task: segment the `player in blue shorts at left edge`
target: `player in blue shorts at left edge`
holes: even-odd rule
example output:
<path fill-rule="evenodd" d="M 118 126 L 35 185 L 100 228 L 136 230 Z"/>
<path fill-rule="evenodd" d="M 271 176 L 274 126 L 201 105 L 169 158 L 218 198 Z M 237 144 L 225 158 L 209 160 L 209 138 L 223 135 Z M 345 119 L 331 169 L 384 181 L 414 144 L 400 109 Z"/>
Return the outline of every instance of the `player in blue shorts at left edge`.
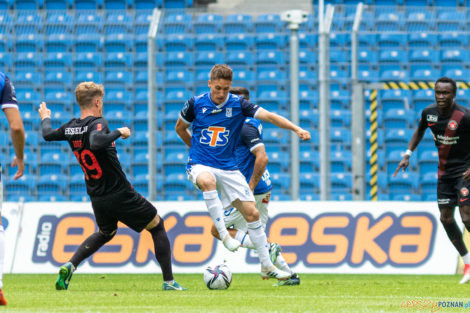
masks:
<path fill-rule="evenodd" d="M 247 222 L 248 234 L 259 255 L 261 266 L 261 275 L 263 279 L 275 278 L 280 279 L 290 278 L 291 274 L 275 267 L 270 259 L 269 252 L 269 246 L 259 213 L 255 206 L 255 199 L 251 190 L 243 175 L 238 168 L 234 152 L 240 136 L 241 129 L 246 117 L 253 117 L 273 124 L 281 128 L 292 130 L 303 140 L 310 140 L 310 133 L 281 116 L 268 111 L 250 102 L 242 97 L 229 93 L 232 81 L 233 73 L 229 66 L 217 64 L 211 70 L 208 84 L 210 92 L 190 98 L 185 104 L 179 115 L 175 128 L 177 133 L 185 143 L 190 147 L 187 168 L 188 177 L 193 184 L 203 192 L 203 196 L 210 215 L 225 247 L 231 251 L 236 251 L 240 246 L 240 242 L 230 236 L 225 226 L 223 215 L 224 209 L 233 206 L 241 213 Z"/>

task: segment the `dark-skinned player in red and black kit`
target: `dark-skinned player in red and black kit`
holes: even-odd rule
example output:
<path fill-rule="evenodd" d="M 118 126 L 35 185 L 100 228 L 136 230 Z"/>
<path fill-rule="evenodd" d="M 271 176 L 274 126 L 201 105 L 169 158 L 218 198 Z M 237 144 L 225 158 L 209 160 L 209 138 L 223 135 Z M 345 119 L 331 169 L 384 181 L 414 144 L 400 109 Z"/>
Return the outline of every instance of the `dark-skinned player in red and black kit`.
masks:
<path fill-rule="evenodd" d="M 77 102 L 80 106 L 81 114 L 80 118 L 74 118 L 56 130 L 51 129 L 51 112 L 43 101 L 40 105 L 39 113 L 41 118 L 42 134 L 46 141 L 67 141 L 83 170 L 88 194 L 89 195 L 98 227 L 98 231 L 89 236 L 78 248 L 70 260 L 60 268 L 56 284 L 56 290 L 66 290 L 74 271 L 82 261 L 91 255 L 113 238 L 116 233 L 118 221 L 122 222 L 135 231 L 140 232 L 144 229 L 149 231 L 153 239 L 156 258 L 161 267 L 164 281 L 162 290 L 186 290 L 173 279 L 171 259 L 171 246 L 164 227 L 164 221 L 159 216 L 155 207 L 141 195 L 135 191 L 127 179 L 119 162 L 114 142 L 120 137 L 124 140 L 130 136 L 129 128 L 123 127 L 113 131 L 109 130 L 106 120 L 102 117 L 104 90 L 104 86 L 91 82 L 83 82 L 78 85 L 75 91 Z"/>
<path fill-rule="evenodd" d="M 461 217 L 466 229 L 470 231 L 470 111 L 454 101 L 456 94 L 457 86 L 455 81 L 445 76 L 437 80 L 435 84 L 435 103 L 423 109 L 418 127 L 409 142 L 408 147 L 393 176 L 396 176 L 400 169 L 406 170 L 409 164 L 409 158 L 420 142 L 427 128 L 431 129 L 439 155 L 437 193 L 438 205 L 440 212 L 440 220 L 451 242 L 462 257 L 465 264 L 464 275 L 459 284 L 469 283 L 470 279 L 470 255 L 464 243 L 461 232 L 454 218 L 455 206 L 459 207 Z"/>

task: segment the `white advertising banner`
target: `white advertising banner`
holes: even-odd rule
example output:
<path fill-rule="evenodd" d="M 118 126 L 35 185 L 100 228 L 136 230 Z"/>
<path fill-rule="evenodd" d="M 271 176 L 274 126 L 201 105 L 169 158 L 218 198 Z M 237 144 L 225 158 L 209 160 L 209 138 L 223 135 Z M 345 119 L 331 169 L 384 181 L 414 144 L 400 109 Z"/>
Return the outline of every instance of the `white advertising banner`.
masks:
<path fill-rule="evenodd" d="M 271 241 L 279 243 L 283 249 L 283 256 L 295 272 L 304 273 L 455 274 L 458 254 L 448 239 L 439 221 L 439 211 L 435 202 L 272 202 L 269 207 L 270 217 L 267 227 L 267 233 Z M 43 203 L 25 203 L 12 272 L 17 273 L 56 273 L 60 265 L 68 261 L 82 241 L 97 230 L 90 204 L 69 202 Z M 226 262 L 233 272 L 259 272 L 260 268 L 257 257 L 253 252 L 243 248 L 234 253 L 227 251 L 220 242 L 213 238 L 210 231 L 212 223 L 203 202 L 157 202 L 156 206 L 160 215 L 164 218 L 166 229 L 173 249 L 173 269 L 175 273 L 201 273 L 204 267 Z M 153 254 L 153 242 L 148 232 L 136 233 L 122 224 L 113 240 L 79 266 L 79 273 L 153 273 L 161 271 Z M 16 242 L 10 238 L 9 243 Z"/>

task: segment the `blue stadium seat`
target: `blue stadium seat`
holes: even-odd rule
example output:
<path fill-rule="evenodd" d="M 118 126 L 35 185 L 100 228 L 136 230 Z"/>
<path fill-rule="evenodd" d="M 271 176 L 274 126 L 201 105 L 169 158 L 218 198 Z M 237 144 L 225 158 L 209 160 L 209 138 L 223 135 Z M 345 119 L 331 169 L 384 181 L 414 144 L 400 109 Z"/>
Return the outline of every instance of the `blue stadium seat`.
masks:
<path fill-rule="evenodd" d="M 450 11 L 444 10 L 438 13 L 437 26 L 437 30 L 441 32 L 442 31 L 457 31 L 465 29 L 465 22 L 464 22 L 466 18 L 465 13 L 454 10 Z"/>
<path fill-rule="evenodd" d="M 383 81 L 408 81 L 409 76 L 408 71 L 398 70 L 388 70 L 389 69 L 382 71 L 381 69 L 380 74 L 380 80 Z"/>
<path fill-rule="evenodd" d="M 87 53 L 78 53 L 77 52 L 76 57 L 73 61 L 73 64 L 75 68 L 85 69 L 89 70 L 90 69 L 99 68 L 101 67 L 103 63 L 103 59 L 101 53 L 85 52 Z"/>
<path fill-rule="evenodd" d="M 192 32 L 193 26 L 192 19 L 192 15 L 183 13 L 175 13 L 166 15 L 164 22 L 164 32 L 167 34 L 187 34 Z"/>
<path fill-rule="evenodd" d="M 257 33 L 276 33 L 282 31 L 284 27 L 284 22 L 281 21 L 279 14 L 260 14 L 256 19 L 255 24 L 254 22 L 255 29 Z"/>
<path fill-rule="evenodd" d="M 418 64 L 425 64 L 429 66 L 431 66 L 438 63 L 439 57 L 437 51 L 430 49 L 425 49 L 427 48 L 423 49 L 414 49 L 410 54 L 409 60 L 411 64 L 411 65 Z"/>
<path fill-rule="evenodd" d="M 454 49 L 443 49 L 442 51 L 441 49 L 441 54 L 440 58 L 441 62 L 449 64 L 451 63 L 454 64 L 459 64 L 464 62 L 464 60 L 468 60 L 468 54 L 466 50 Z"/>
<path fill-rule="evenodd" d="M 82 173 L 76 174 L 71 177 L 69 182 L 68 187 L 69 192 L 71 201 L 88 201 L 88 199 L 86 191 L 85 180 L 83 172 Z"/>
<path fill-rule="evenodd" d="M 421 201 L 421 196 L 418 194 L 403 193 L 401 194 L 397 194 L 392 196 L 392 200 L 395 201 Z"/>
<path fill-rule="evenodd" d="M 233 67 L 240 66 L 245 66 L 250 67 L 254 65 L 254 57 L 253 53 L 249 52 L 242 51 L 238 52 L 228 52 L 226 58 L 226 62 L 231 66 L 235 66 Z"/>
<path fill-rule="evenodd" d="M 398 145 L 401 147 L 406 147 L 408 143 L 411 138 L 414 131 L 413 129 L 391 129 L 386 131 L 385 137 L 385 141 L 386 147 L 392 146 L 394 145 Z"/>
<path fill-rule="evenodd" d="M 299 154 L 299 160 L 300 164 L 299 165 L 300 171 L 301 173 L 308 172 L 315 172 L 319 170 L 320 164 L 319 160 L 320 160 L 318 151 L 314 151 L 310 150 L 311 151 L 301 151 Z"/>
<path fill-rule="evenodd" d="M 331 152 L 330 157 L 330 168 L 332 173 L 342 173 L 350 171 L 352 166 L 352 155 L 350 151 L 343 150 L 341 151 L 335 151 Z"/>
<path fill-rule="evenodd" d="M 430 68 L 428 69 L 419 69 L 412 71 L 411 76 L 411 80 L 428 81 L 435 81 L 436 77 L 440 77 L 440 71 Z"/>
<path fill-rule="evenodd" d="M 422 32 L 413 32 L 408 34 L 408 44 L 410 48 L 416 48 L 418 47 L 431 49 L 437 46 L 438 41 L 438 37 L 437 34 Z"/>
<path fill-rule="evenodd" d="M 50 53 L 47 53 L 45 58 L 44 65 L 46 71 L 55 70 L 66 70 L 71 68 L 72 62 L 72 54 L 70 53 L 54 52 Z"/>
<path fill-rule="evenodd" d="M 223 21 L 223 16 L 218 14 L 204 13 L 206 14 L 202 14 L 197 17 L 195 22 L 194 23 L 194 29 L 197 34 L 210 34 L 219 33 L 221 30 L 222 25 Z"/>
<path fill-rule="evenodd" d="M 253 27 L 253 19 L 252 15 L 244 14 L 232 14 L 227 16 L 225 21 L 223 24 L 223 28 L 225 33 L 228 34 L 234 34 L 247 33 L 251 31 Z"/>
<path fill-rule="evenodd" d="M 41 176 L 46 175 L 63 175 L 65 171 L 65 169 L 63 166 L 64 161 L 63 158 L 60 153 L 46 153 L 41 155 L 41 159 L 39 165 L 39 172 Z"/>
<path fill-rule="evenodd" d="M 28 34 L 24 33 L 26 34 L 20 34 L 16 36 L 15 46 L 16 50 L 17 53 L 22 52 L 39 52 L 43 51 L 44 45 L 44 37 L 42 34 L 36 33 Z"/>
<path fill-rule="evenodd" d="M 287 96 L 286 92 L 282 91 L 261 91 L 263 92 L 259 92 L 259 96 L 257 98 L 257 104 L 269 111 L 276 111 L 283 110 L 285 107 L 287 103 Z"/>
<path fill-rule="evenodd" d="M 45 83 L 46 93 L 47 93 L 48 88 L 65 88 L 65 86 L 69 86 L 72 82 L 72 76 L 70 72 L 58 70 L 56 71 L 49 71 L 45 74 L 44 85 Z"/>
<path fill-rule="evenodd" d="M 134 82 L 134 81 L 131 76 L 127 72 L 119 71 L 107 71 L 105 75 L 105 82 L 106 86 L 117 87 L 124 88 L 122 89 L 130 88 Z"/>
<path fill-rule="evenodd" d="M 433 12 L 425 11 L 421 11 L 419 12 L 410 12 L 407 17 L 406 26 L 406 30 L 409 32 L 425 31 L 429 31 L 434 30 L 434 22 L 436 18 Z"/>
<path fill-rule="evenodd" d="M 352 194 L 349 193 L 344 191 L 345 192 L 337 192 L 332 190 L 330 193 L 330 199 L 333 201 L 351 201 L 352 199 Z"/>
<path fill-rule="evenodd" d="M 237 51 L 244 52 L 248 51 L 253 50 L 254 44 L 254 37 L 251 35 L 247 35 L 242 33 L 240 34 L 231 34 L 226 36 L 224 41 L 225 47 L 227 51 Z"/>
<path fill-rule="evenodd" d="M 223 36 L 219 35 L 209 34 L 198 34 L 198 35 L 195 39 L 195 44 L 194 46 L 196 51 L 217 51 L 221 50 L 224 46 L 224 40 Z"/>
<path fill-rule="evenodd" d="M 432 170 L 434 171 L 425 173 L 421 172 L 421 190 L 422 194 L 436 194 L 438 177 L 437 170 Z"/>
<path fill-rule="evenodd" d="M 282 34 L 268 33 L 260 33 L 255 37 L 254 42 L 255 48 L 258 50 L 281 50 L 285 47 L 287 40 L 286 36 Z"/>
<path fill-rule="evenodd" d="M 413 111 L 405 109 L 390 109 L 385 112 L 384 119 L 384 123 L 385 129 L 400 128 L 409 128 L 414 126 L 416 121 L 415 115 Z"/>
<path fill-rule="evenodd" d="M 383 13 L 379 14 L 376 20 L 376 30 L 380 32 L 386 31 L 395 32 L 403 30 L 404 18 L 403 13 L 399 12 L 390 12 L 389 10 L 389 13 Z"/>
<path fill-rule="evenodd" d="M 391 177 L 388 182 L 388 186 L 390 194 L 394 195 L 399 194 L 408 194 L 414 191 L 418 191 L 419 187 L 419 174 L 412 172 L 407 172 L 403 173 L 401 172 L 395 177 Z"/>
<path fill-rule="evenodd" d="M 331 90 L 330 93 L 331 108 L 336 109 L 346 109 L 350 107 L 349 102 L 350 102 L 350 98 L 349 91 L 345 90 Z"/>
<path fill-rule="evenodd" d="M 165 153 L 164 159 L 163 162 L 164 168 L 163 170 L 165 174 L 166 175 L 183 173 L 187 172 L 185 170 L 187 158 L 187 153 L 183 151 L 185 150 L 180 150 L 184 152 L 177 152 Z"/>
<path fill-rule="evenodd" d="M 414 93 L 413 98 L 413 102 L 415 110 L 415 112 L 419 113 L 426 107 L 435 101 L 434 98 L 434 94 L 433 90 L 429 89 L 427 90 L 419 90 L 412 92 Z"/>
<path fill-rule="evenodd" d="M 32 195 L 36 188 L 37 180 L 36 176 L 34 175 L 25 174 L 17 180 L 14 180 L 13 176 L 9 177 L 5 182 L 5 193 L 7 200 L 12 201 L 10 197 L 17 196 L 23 197 L 27 198 L 27 197 Z"/>
<path fill-rule="evenodd" d="M 352 175 L 351 173 L 343 172 L 339 172 L 337 173 L 332 173 L 330 177 L 331 187 L 333 190 L 337 191 L 341 190 L 350 192 L 353 186 L 353 182 Z"/>
<path fill-rule="evenodd" d="M 13 62 L 12 54 L 8 53 L 0 53 L 0 67 L 4 68 L 2 69 L 7 69 L 7 72 L 9 72 Z"/>
<path fill-rule="evenodd" d="M 127 52 L 132 51 L 132 48 L 134 44 L 133 36 L 129 35 L 125 33 L 114 33 L 106 35 L 104 42 L 104 47 L 106 52 L 109 53 L 120 53 L 127 54 Z"/>
<path fill-rule="evenodd" d="M 51 194 L 47 195 L 47 194 L 43 195 L 39 195 L 38 197 L 38 201 L 43 202 L 63 202 L 67 201 L 67 197 L 66 196 L 57 194 L 58 195 Z"/>
<path fill-rule="evenodd" d="M 255 80 L 255 75 L 253 71 L 248 70 L 238 69 L 233 74 L 233 81 L 232 85 L 234 86 L 239 85 L 247 85 L 249 86 L 253 84 Z M 208 75 L 207 72 L 206 70 L 206 75 Z"/>
<path fill-rule="evenodd" d="M 29 69 L 38 68 L 42 67 L 43 61 L 42 53 L 38 53 L 28 52 L 26 53 L 17 53 L 15 59 L 13 63 L 16 69 Z"/>
<path fill-rule="evenodd" d="M 16 88 L 22 88 L 20 87 L 30 88 L 39 89 L 43 83 L 42 76 L 41 74 L 36 71 L 17 71 L 15 77 L 10 79 L 14 80 L 13 81 Z"/>
<path fill-rule="evenodd" d="M 397 48 L 402 47 L 406 47 L 407 45 L 407 38 L 406 34 L 398 33 L 380 33 L 378 37 L 377 43 L 381 49 L 388 47 L 393 47 Z"/>
<path fill-rule="evenodd" d="M 85 81 L 94 81 L 94 82 L 102 84 L 104 81 L 103 74 L 99 72 L 93 71 L 80 70 L 75 72 L 75 76 L 74 83 L 76 84 Z"/>
<path fill-rule="evenodd" d="M 45 44 L 45 48 L 46 52 L 50 53 L 54 52 L 56 53 L 60 52 L 64 53 L 71 52 L 73 40 L 72 35 L 68 34 L 60 33 L 62 34 L 51 34 L 47 36 L 46 35 Z"/>
<path fill-rule="evenodd" d="M 358 55 L 358 59 L 359 63 L 364 64 L 373 64 L 373 65 L 377 64 L 378 60 L 378 56 L 376 51 L 361 48 L 359 51 Z"/>
<path fill-rule="evenodd" d="M 72 96 L 69 92 L 67 92 L 63 89 L 51 89 L 53 88 L 46 90 L 45 96 L 44 98 L 47 103 L 58 103 L 70 106 L 71 107 L 73 101 Z"/>
<path fill-rule="evenodd" d="M 350 149 L 351 143 L 351 132 L 349 129 L 337 127 L 333 128 L 333 126 L 330 131 L 330 136 L 331 146 L 336 145 L 340 146 L 344 149 Z"/>
<path fill-rule="evenodd" d="M 195 65 L 198 66 L 203 66 L 210 67 L 214 65 L 215 64 L 219 64 L 224 63 L 224 56 L 222 52 L 216 52 L 202 51 L 196 53 Z"/>
<path fill-rule="evenodd" d="M 163 61 L 165 66 L 169 66 L 176 67 L 174 66 L 186 67 L 190 67 L 194 65 L 194 58 L 193 53 L 187 52 L 169 52 L 164 54 L 164 61 Z"/>
<path fill-rule="evenodd" d="M 289 138 L 289 134 L 287 131 L 276 128 L 270 129 L 272 128 L 265 128 L 263 132 L 263 140 L 268 147 L 271 144 L 279 145 L 283 145 L 287 144 L 288 141 L 290 137 Z M 265 126 L 266 123 L 262 125 Z"/>
<path fill-rule="evenodd" d="M 379 91 L 379 98 L 381 105 L 383 113 L 391 109 L 404 109 L 408 106 L 410 106 L 410 101 L 411 97 L 410 95 L 410 91 L 406 90 L 399 89 L 397 90 L 383 90 Z"/>
<path fill-rule="evenodd" d="M 340 109 L 332 109 L 334 110 L 330 110 L 330 115 L 331 127 L 344 127 L 348 128 L 351 124 L 351 114 L 350 110 Z"/>
<path fill-rule="evenodd" d="M 163 43 L 163 47 L 166 52 L 184 52 L 193 50 L 194 46 L 195 39 L 194 36 L 190 35 L 180 34 L 173 34 L 175 35 L 170 35 L 165 37 L 165 39 Z"/>
<path fill-rule="evenodd" d="M 96 30 L 90 33 L 82 32 L 75 31 L 74 47 L 78 57 L 78 53 L 95 53 L 102 50 L 103 42 L 103 38 Z"/>
<path fill-rule="evenodd" d="M 42 173 L 38 181 L 37 188 L 38 194 L 43 195 L 61 195 L 65 193 L 67 186 L 66 177 L 62 175 L 58 174 L 48 174 L 44 175 Z"/>
<path fill-rule="evenodd" d="M 452 32 L 447 32 L 439 35 L 439 43 L 441 47 L 450 48 L 464 48 L 468 46 L 469 42 L 469 38 L 468 34 L 464 33 Z"/>
<path fill-rule="evenodd" d="M 104 62 L 104 66 L 109 69 L 122 69 L 131 68 L 133 64 L 133 55 L 128 53 L 117 52 L 113 52 L 111 53 L 107 53 Z"/>
<path fill-rule="evenodd" d="M 401 63 L 407 63 L 408 61 L 408 56 L 406 52 L 402 50 L 396 49 L 389 49 L 382 51 L 379 56 L 379 62 L 386 63 L 391 63 L 397 65 Z"/>
<path fill-rule="evenodd" d="M 306 49 L 309 50 L 313 50 L 317 48 L 318 44 L 318 35 L 316 34 L 307 33 L 303 32 L 298 33 L 299 46 L 300 50 Z"/>
<path fill-rule="evenodd" d="M 286 60 L 284 52 L 276 51 L 258 51 L 257 54 L 256 63 L 258 66 L 269 65 L 275 65 L 281 67 L 285 66 L 286 62 Z"/>
<path fill-rule="evenodd" d="M 30 112 L 38 106 L 42 98 L 40 93 L 30 89 L 21 89 L 17 88 L 16 92 L 16 96 L 21 108 L 23 113 L 23 109 L 27 110 Z M 23 122 L 26 124 L 26 121 Z"/>
<path fill-rule="evenodd" d="M 11 35 L 7 33 L 6 34 L 2 34 L 1 31 L 1 25 L 0 27 L 0 54 L 6 53 L 11 51 L 13 46 L 13 39 Z M 2 17 L 1 15 L 0 18 Z"/>
<path fill-rule="evenodd" d="M 308 108 L 300 110 L 299 113 L 299 125 L 303 128 L 318 128 L 319 122 L 319 114 L 317 109 L 313 109 L 309 107 Z"/>
<path fill-rule="evenodd" d="M 433 149 L 431 150 L 425 150 L 419 153 L 418 160 L 419 169 L 421 174 L 423 174 L 431 172 L 437 172 L 438 158 L 439 158 L 437 149 Z"/>

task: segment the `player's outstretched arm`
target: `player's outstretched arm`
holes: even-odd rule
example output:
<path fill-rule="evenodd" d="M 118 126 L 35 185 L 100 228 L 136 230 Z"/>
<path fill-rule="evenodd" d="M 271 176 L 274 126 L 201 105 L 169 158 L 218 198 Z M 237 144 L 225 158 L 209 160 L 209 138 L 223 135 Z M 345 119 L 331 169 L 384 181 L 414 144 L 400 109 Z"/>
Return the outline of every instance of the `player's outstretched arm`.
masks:
<path fill-rule="evenodd" d="M 188 129 L 190 125 L 186 123 L 179 118 L 178 119 L 175 126 L 175 130 L 178 135 L 188 147 L 191 147 L 191 134 Z"/>
<path fill-rule="evenodd" d="M 260 108 L 257 113 L 256 118 L 260 119 L 267 122 L 271 123 L 281 128 L 291 130 L 297 133 L 300 138 L 305 141 L 310 140 L 310 134 L 309 132 L 294 124 L 287 119 L 277 114 L 268 111 L 262 108 Z"/>
<path fill-rule="evenodd" d="M 51 124 L 51 112 L 47 107 L 46 103 L 45 102 L 41 102 L 39 110 L 39 114 L 42 121 L 41 122 L 42 135 L 45 140 L 48 141 L 56 141 L 65 140 L 65 137 L 63 132 L 62 129 L 53 130 Z"/>
<path fill-rule="evenodd" d="M 405 171 L 409 165 L 409 160 L 412 153 L 415 150 L 422 138 L 426 129 L 422 127 L 418 127 L 413 134 L 413 135 L 408 145 L 408 149 L 403 156 L 402 160 L 401 160 L 396 169 L 393 175 L 394 178 L 402 168 L 403 173 Z"/>
<path fill-rule="evenodd" d="M 15 180 L 19 179 L 24 173 L 24 154 L 25 136 L 24 127 L 19 110 L 16 108 L 5 108 L 4 112 L 7 118 L 11 132 L 12 143 L 15 151 L 15 156 L 11 164 L 12 167 L 17 167 L 17 171 L 14 177 Z"/>

